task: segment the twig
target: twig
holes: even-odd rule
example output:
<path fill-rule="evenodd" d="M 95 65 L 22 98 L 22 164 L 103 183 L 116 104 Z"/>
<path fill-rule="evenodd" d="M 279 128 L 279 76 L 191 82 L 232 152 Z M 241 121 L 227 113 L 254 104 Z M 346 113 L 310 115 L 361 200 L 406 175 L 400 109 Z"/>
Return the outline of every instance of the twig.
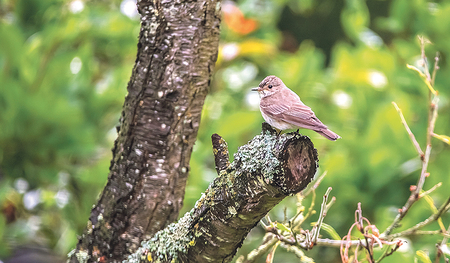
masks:
<path fill-rule="evenodd" d="M 367 251 L 366 257 L 370 263 L 374 262 L 373 254 L 373 250 L 374 240 L 377 237 L 373 235 L 369 235 L 368 231 L 372 226 L 368 219 L 362 216 L 362 212 L 361 203 L 358 203 L 357 209 L 355 212 L 355 221 L 357 224 L 357 228 L 363 235 L 367 245 L 363 246 Z M 364 227 L 364 220 L 368 223 L 368 227 Z M 380 242 L 376 242 L 380 245 L 381 248 L 382 245 L 378 238 L 378 240 Z M 356 250 L 355 252 L 355 258 L 356 256 Z"/>
<path fill-rule="evenodd" d="M 376 259 L 376 263 L 380 262 L 380 261 L 386 257 L 391 255 L 400 248 L 403 243 L 403 241 L 402 240 L 398 240 L 396 243 L 394 248 L 388 247 L 387 247 L 385 251 L 382 255 L 377 261 Z M 390 252 L 389 249 L 389 248 L 391 248 Z"/>
<path fill-rule="evenodd" d="M 401 110 L 395 102 L 392 102 L 392 103 L 396 109 L 401 119 L 401 121 L 405 128 L 412 142 L 418 153 L 421 160 L 423 160 L 424 156 L 424 154 L 420 147 L 420 146 L 411 130 L 410 129 L 403 115 Z"/>
<path fill-rule="evenodd" d="M 419 197 L 420 198 L 424 196 L 428 195 L 442 185 L 442 182 L 439 182 L 439 183 L 435 185 L 431 188 L 428 190 L 421 193 Z"/>
<path fill-rule="evenodd" d="M 304 212 L 299 209 L 297 211 L 296 215 L 290 220 L 289 221 L 289 225 L 291 229 L 295 229 L 301 226 L 302 223 L 310 216 L 314 213 L 315 197 L 316 199 L 315 189 L 314 189 L 308 193 L 312 192 L 312 196 L 311 203 L 306 214 L 306 215 L 303 216 L 298 222 L 296 221 L 300 215 Z M 300 193 L 298 194 L 297 195 L 299 204 L 304 196 Z"/>
<path fill-rule="evenodd" d="M 372 240 L 369 241 L 368 239 L 366 235 L 364 235 L 365 240 L 367 245 L 363 247 L 367 250 L 367 252 L 366 256 L 368 257 L 368 261 L 371 263 L 375 262 L 374 261 L 373 254 L 373 250 L 372 248 L 374 244 L 373 243 L 373 242 L 369 242 L 372 241 Z M 356 251 L 355 254 L 356 256 Z"/>
<path fill-rule="evenodd" d="M 432 74 L 431 80 L 431 84 L 433 87 L 435 83 L 435 79 L 437 71 L 439 68 L 439 64 L 438 66 L 439 61 L 440 57 L 439 59 L 440 55 L 439 52 L 436 52 L 434 67 Z"/>
<path fill-rule="evenodd" d="M 296 240 L 291 236 L 292 237 L 288 237 L 278 234 L 277 232 L 277 238 L 284 243 L 291 245 L 296 245 Z"/>
<path fill-rule="evenodd" d="M 422 36 L 418 36 L 420 42 L 421 50 L 421 55 L 423 63 L 424 71 L 426 78 L 430 83 L 431 85 L 431 77 L 429 73 L 429 70 L 427 58 L 425 52 L 425 45 L 428 43 L 430 43 L 426 38 Z"/>
<path fill-rule="evenodd" d="M 290 220 L 289 221 L 289 227 L 293 230 L 295 230 L 300 227 L 303 222 L 310 216 L 315 213 L 314 207 L 315 203 L 316 193 L 314 192 L 328 172 L 324 171 L 321 175 L 313 180 L 306 188 L 296 195 L 297 197 L 297 202 L 301 204 L 303 198 L 307 196 L 312 193 L 312 196 L 311 203 L 306 214 L 297 222 L 297 218 L 301 215 L 303 211 L 299 209 L 302 205 L 297 205 L 298 209 L 296 215 Z"/>
<path fill-rule="evenodd" d="M 300 260 L 299 263 L 314 263 L 314 260 L 306 256 L 305 255 L 304 253 L 299 247 L 290 245 L 283 243 L 281 243 L 280 246 L 284 248 L 289 252 L 293 252 L 297 257 Z"/>
<path fill-rule="evenodd" d="M 445 262 L 448 262 L 448 260 L 442 250 L 443 247 L 446 246 L 448 240 L 450 236 L 448 234 L 450 231 L 450 225 L 449 228 L 444 232 L 446 232 L 443 239 L 439 245 L 436 245 L 438 250 L 438 252 L 436 258 L 436 262 L 440 262 L 440 259 L 441 255 L 444 255 Z"/>
<path fill-rule="evenodd" d="M 427 134 L 427 144 L 425 153 L 425 157 L 423 161 L 421 175 L 418 182 L 417 187 L 413 193 L 413 195 L 418 197 L 421 190 L 422 190 L 425 179 L 427 175 L 427 168 L 431 151 L 432 146 L 431 145 L 431 140 L 432 134 L 434 131 L 435 123 L 437 119 L 438 105 L 439 97 L 435 96 L 431 103 L 430 108 L 431 106 L 431 118 L 429 121 L 428 129 Z"/>
<path fill-rule="evenodd" d="M 268 233 L 264 236 L 263 241 L 263 243 L 257 248 L 251 251 L 246 257 L 242 255 L 236 261 L 236 263 L 249 263 L 254 262 L 273 247 L 278 241 L 274 234 Z"/>
<path fill-rule="evenodd" d="M 312 196 L 311 203 L 305 216 L 299 222 L 295 222 L 299 214 L 299 213 L 295 216 L 293 220 L 290 220 L 296 225 L 293 227 L 299 226 L 310 216 L 315 213 L 314 207 L 315 203 L 316 195 L 315 190 L 312 191 Z"/>
<path fill-rule="evenodd" d="M 308 196 L 309 194 L 317 188 L 323 179 L 327 174 L 327 171 L 324 171 L 320 176 L 316 178 L 303 190 L 298 194 L 304 197 Z"/>
<path fill-rule="evenodd" d="M 333 196 L 329 203 L 326 205 L 326 211 L 328 211 L 332 205 L 336 202 L 336 197 Z"/>
<path fill-rule="evenodd" d="M 278 246 L 281 242 L 279 241 L 275 243 L 272 247 L 266 259 L 266 263 L 273 263 L 273 260 L 275 252 Z"/>
<path fill-rule="evenodd" d="M 450 196 L 445 203 L 438 209 L 437 213 L 432 214 L 430 217 L 423 221 L 408 229 L 398 233 L 389 235 L 389 238 L 394 238 L 402 236 L 412 235 L 413 234 L 419 229 L 437 220 L 444 213 L 450 209 Z M 384 233 L 382 234 L 384 238 L 388 238 L 388 235 L 384 235 L 386 234 Z"/>
<path fill-rule="evenodd" d="M 441 243 L 441 246 L 446 245 L 447 242 L 450 237 L 449 233 L 450 231 L 450 225 L 449 228 L 447 230 Z"/>
<path fill-rule="evenodd" d="M 435 121 L 436 123 L 438 112 L 438 103 L 439 99 L 437 90 L 436 92 L 431 85 L 431 79 L 426 61 L 424 49 L 425 43 L 425 38 L 419 37 L 421 42 L 422 50 L 421 48 L 424 64 L 426 80 L 426 84 L 430 87 L 429 91 L 430 101 L 430 108 L 428 120 L 427 135 L 427 141 L 425 153 L 421 159 L 422 161 L 422 167 L 420 176 L 417 184 L 415 188 L 412 192 L 405 205 L 400 209 L 398 214 L 392 223 L 384 232 L 381 236 L 388 236 L 408 212 L 410 208 L 419 198 L 426 178 L 428 174 L 427 169 L 432 148 L 431 143 L 432 134 L 434 133 Z M 423 152 L 419 151 L 420 147 L 417 147 L 415 143 L 416 148 L 422 157 Z M 412 134 L 406 124 L 407 132 Z M 438 66 L 435 62 L 435 69 L 436 71 Z M 434 98 L 431 99 L 432 94 L 434 94 Z M 403 122 L 403 117 L 402 121 L 405 125 L 406 121 Z"/>
<path fill-rule="evenodd" d="M 318 239 L 320 230 L 325 216 L 326 216 L 328 209 L 327 210 L 328 206 L 327 205 L 329 193 L 330 193 L 332 189 L 330 186 L 323 197 L 323 201 L 321 207 L 321 209 L 318 221 L 313 231 L 312 242 L 315 245 Z"/>
<path fill-rule="evenodd" d="M 396 238 L 405 236 L 420 235 L 440 235 L 444 237 L 450 237 L 450 234 L 444 233 L 443 234 L 442 230 L 432 230 L 428 231 L 416 230 L 415 231 L 407 232 L 401 235 L 399 233 L 393 234 L 389 237 Z"/>
<path fill-rule="evenodd" d="M 358 244 L 365 246 L 367 244 L 365 240 L 350 240 L 346 241 L 342 240 L 326 239 L 322 239 L 320 237 L 317 241 L 317 245 L 323 246 L 334 247 L 339 247 L 342 245 L 349 245 L 349 247 L 355 246 Z M 394 245 L 399 241 L 389 241 L 383 240 L 382 243 L 388 245 Z M 379 243 L 375 242 L 374 245 L 375 247 L 379 246 Z M 373 242 L 371 238 L 368 238 L 369 242 Z"/>

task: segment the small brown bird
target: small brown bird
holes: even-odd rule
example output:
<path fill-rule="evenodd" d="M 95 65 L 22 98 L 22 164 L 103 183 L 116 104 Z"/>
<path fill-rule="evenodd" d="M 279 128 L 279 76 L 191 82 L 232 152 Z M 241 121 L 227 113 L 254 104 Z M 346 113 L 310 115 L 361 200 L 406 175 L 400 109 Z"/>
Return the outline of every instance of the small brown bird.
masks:
<path fill-rule="evenodd" d="M 267 76 L 259 85 L 259 87 L 251 89 L 258 92 L 261 98 L 260 103 L 260 110 L 265 121 L 275 128 L 281 130 L 300 128 L 305 128 L 315 131 L 330 140 L 334 141 L 341 137 L 327 128 L 315 115 L 311 108 L 303 104 L 298 95 L 291 90 L 276 76 Z"/>

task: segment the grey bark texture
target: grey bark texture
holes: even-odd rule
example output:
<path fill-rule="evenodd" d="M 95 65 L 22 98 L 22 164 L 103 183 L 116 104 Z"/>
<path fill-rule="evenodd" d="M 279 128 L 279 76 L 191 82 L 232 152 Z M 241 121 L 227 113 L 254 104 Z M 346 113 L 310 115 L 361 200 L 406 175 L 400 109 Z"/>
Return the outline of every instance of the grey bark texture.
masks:
<path fill-rule="evenodd" d="M 218 51 L 220 16 L 220 2 L 216 0 L 182 1 L 138 0 L 138 9 L 141 16 L 141 28 L 139 39 L 137 57 L 128 86 L 128 94 L 125 99 L 118 129 L 118 137 L 115 142 L 108 181 L 97 203 L 92 210 L 86 229 L 80 238 L 76 248 L 70 255 L 69 262 L 120 262 L 139 247 L 141 241 L 152 236 L 158 231 L 177 219 L 184 195 L 186 181 L 189 170 L 189 161 L 198 130 L 202 108 L 216 60 Z"/>
<path fill-rule="evenodd" d="M 178 222 L 170 225 L 157 233 L 148 241 L 143 243 L 136 253 L 130 255 L 127 262 L 230 262 L 250 230 L 258 223 L 260 219 L 285 197 L 298 192 L 305 188 L 313 178 L 318 166 L 317 152 L 309 138 L 296 133 L 291 133 L 279 135 L 268 124 L 264 123 L 261 135 L 257 135 L 247 144 L 239 148 L 232 163 L 228 163 L 228 152 L 225 141 L 218 135 L 212 135 L 214 153 L 216 157 L 216 166 L 219 176 L 213 181 L 192 210 L 184 215 Z"/>

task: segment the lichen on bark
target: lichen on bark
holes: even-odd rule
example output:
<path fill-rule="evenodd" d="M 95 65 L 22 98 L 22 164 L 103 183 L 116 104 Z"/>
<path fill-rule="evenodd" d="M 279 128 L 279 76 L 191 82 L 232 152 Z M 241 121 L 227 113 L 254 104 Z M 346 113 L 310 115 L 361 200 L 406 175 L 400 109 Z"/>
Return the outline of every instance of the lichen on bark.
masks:
<path fill-rule="evenodd" d="M 148 241 L 143 243 L 141 247 L 134 255 L 129 257 L 129 262 L 230 262 L 248 233 L 266 213 L 287 196 L 301 191 L 312 180 L 317 168 L 317 153 L 308 137 L 295 133 L 291 133 L 279 135 L 268 126 L 264 126 L 262 133 L 254 137 L 249 143 L 240 147 L 234 157 L 234 161 L 224 169 L 220 170 L 218 176 L 211 184 L 195 205 L 193 209 L 177 222 L 159 232 Z M 221 147 L 227 144 L 221 143 Z M 214 149 L 223 151 L 225 149 Z M 213 139 L 218 140 L 217 136 Z"/>

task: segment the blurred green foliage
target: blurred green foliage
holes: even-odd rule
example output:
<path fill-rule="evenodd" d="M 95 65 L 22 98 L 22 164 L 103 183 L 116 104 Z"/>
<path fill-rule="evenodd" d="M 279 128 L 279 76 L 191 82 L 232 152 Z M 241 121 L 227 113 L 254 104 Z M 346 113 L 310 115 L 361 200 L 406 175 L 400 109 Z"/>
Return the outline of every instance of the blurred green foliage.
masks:
<path fill-rule="evenodd" d="M 420 172 L 420 160 L 391 102 L 398 102 L 421 146 L 425 146 L 428 109 L 428 89 L 416 72 L 406 68 L 406 64 L 420 66 L 420 47 L 417 35 L 423 35 L 433 43 L 425 48 L 432 68 L 436 51 L 440 51 L 440 66 L 436 80 L 436 88 L 440 93 L 439 115 L 435 132 L 450 135 L 449 100 L 450 75 L 447 61 L 450 45 L 445 32 L 449 32 L 450 1 L 411 1 L 403 0 L 383 1 L 367 0 L 265 1 L 243 0 L 235 4 L 243 14 L 241 25 L 248 25 L 247 20 L 254 19 L 259 25 L 251 33 L 243 34 L 224 18 L 219 58 L 211 93 L 205 104 L 198 140 L 192 160 L 192 172 L 188 186 L 195 194 L 186 196 L 187 204 L 192 203 L 215 175 L 209 138 L 212 133 L 219 133 L 228 142 L 231 153 L 259 132 L 262 120 L 257 105 L 257 95 L 250 92 L 249 88 L 257 86 L 265 76 L 274 74 L 281 78 L 287 86 L 299 94 L 303 102 L 312 108 L 318 117 L 343 138 L 333 143 L 311 131 L 300 131 L 311 137 L 319 152 L 320 173 L 327 169 L 328 174 L 317 191 L 316 210 L 320 208 L 321 196 L 329 186 L 333 187 L 332 193 L 337 199 L 324 221 L 333 226 L 341 236 L 345 235 L 353 222 L 357 203 L 361 201 L 364 215 L 382 231 L 389 225 L 410 194 L 409 186 L 417 182 Z M 429 168 L 431 175 L 424 186 L 426 190 L 441 181 L 444 186 L 431 194 L 437 207 L 449 196 L 450 146 L 433 138 L 433 151 Z M 435 254 L 434 244 L 441 238 L 418 236 L 410 239 L 402 250 L 382 262 L 412 262 L 417 249 L 429 250 L 432 259 Z M 428 217 L 432 213 L 426 202 L 421 200 L 412 209 L 402 223 L 404 229 L 413 225 Z M 306 253 L 318 262 L 340 262 L 339 249 L 321 247 Z M 286 206 L 288 218 L 295 214 L 295 198 L 281 204 L 271 212 L 272 220 L 283 221 Z M 239 253 L 245 253 L 260 244 L 263 230 L 256 227 Z M 294 256 L 283 252 L 283 248 L 278 248 L 274 262 L 297 262 Z M 438 229 L 436 224 L 427 229 Z M 317 220 L 317 216 L 312 216 L 311 221 Z M 445 217 L 446 226 L 450 221 Z M 304 205 L 308 207 L 310 199 Z"/>
<path fill-rule="evenodd" d="M 420 67 L 420 48 L 417 35 L 423 35 L 433 43 L 425 49 L 432 65 L 436 50 L 441 53 L 440 66 L 436 80 L 436 88 L 440 93 L 439 115 L 435 131 L 440 134 L 450 135 L 450 75 L 447 58 L 450 53 L 450 0 L 435 1 L 415 0 L 245 0 L 223 3 L 224 14 L 219 57 L 210 93 L 205 102 L 200 129 L 191 162 L 191 172 L 186 192 L 184 212 L 190 209 L 216 175 L 209 136 L 216 132 L 228 142 L 230 154 L 260 132 L 262 120 L 258 107 L 258 95 L 249 91 L 268 75 L 277 75 L 313 109 L 318 117 L 343 138 L 332 143 L 314 132 L 306 130 L 300 131 L 311 137 L 319 153 L 320 174 L 327 169 L 328 174 L 317 190 L 316 210 L 320 208 L 320 197 L 330 185 L 337 199 L 324 221 L 343 236 L 352 224 L 357 203 L 361 202 L 364 215 L 382 231 L 389 225 L 410 194 L 409 186 L 415 184 L 419 174 L 420 162 L 413 146 L 391 102 L 397 102 L 421 146 L 425 147 L 428 107 L 428 89 L 415 71 L 406 68 L 406 63 Z M 136 52 L 139 21 L 128 8 L 132 0 L 117 1 L 47 0 L 0 0 L 0 204 L 3 212 L 0 216 L 0 258 L 6 257 L 15 245 L 32 242 L 43 244 L 61 254 L 67 253 L 76 243 L 76 236 L 84 229 L 91 208 L 106 181 L 111 148 L 116 135 L 115 130 Z M 431 194 L 437 207 L 449 196 L 450 146 L 433 138 L 433 150 L 425 190 L 442 181 L 443 186 Z M 417 249 L 428 250 L 433 258 L 439 237 L 418 236 L 410 239 L 404 249 L 382 262 L 412 262 Z M 404 229 L 428 217 L 431 211 L 426 202 L 420 200 L 402 221 Z M 318 262 L 340 262 L 338 249 L 318 247 L 306 253 Z M 288 217 L 295 213 L 295 198 L 288 198 L 271 212 L 272 219 L 283 221 L 285 208 Z M 250 234 L 239 253 L 245 253 L 260 244 L 263 231 L 257 226 Z M 297 262 L 294 256 L 278 248 L 274 262 Z M 444 219 L 445 226 L 450 222 L 447 215 Z M 436 224 L 427 229 L 438 229 Z"/>
<path fill-rule="evenodd" d="M 136 53 L 136 43 L 139 27 L 138 18 L 131 19 L 120 12 L 120 1 L 114 3 L 52 0 L 40 1 L 19 0 L 15 1 L 2 0 L 0 8 L 0 145 L 0 203 L 4 213 L 0 217 L 0 258 L 6 256 L 15 245 L 30 243 L 44 244 L 61 254 L 67 253 L 76 243 L 76 235 L 81 234 L 86 224 L 90 209 L 106 181 L 111 154 L 110 149 L 115 138 L 115 129 Z"/>

